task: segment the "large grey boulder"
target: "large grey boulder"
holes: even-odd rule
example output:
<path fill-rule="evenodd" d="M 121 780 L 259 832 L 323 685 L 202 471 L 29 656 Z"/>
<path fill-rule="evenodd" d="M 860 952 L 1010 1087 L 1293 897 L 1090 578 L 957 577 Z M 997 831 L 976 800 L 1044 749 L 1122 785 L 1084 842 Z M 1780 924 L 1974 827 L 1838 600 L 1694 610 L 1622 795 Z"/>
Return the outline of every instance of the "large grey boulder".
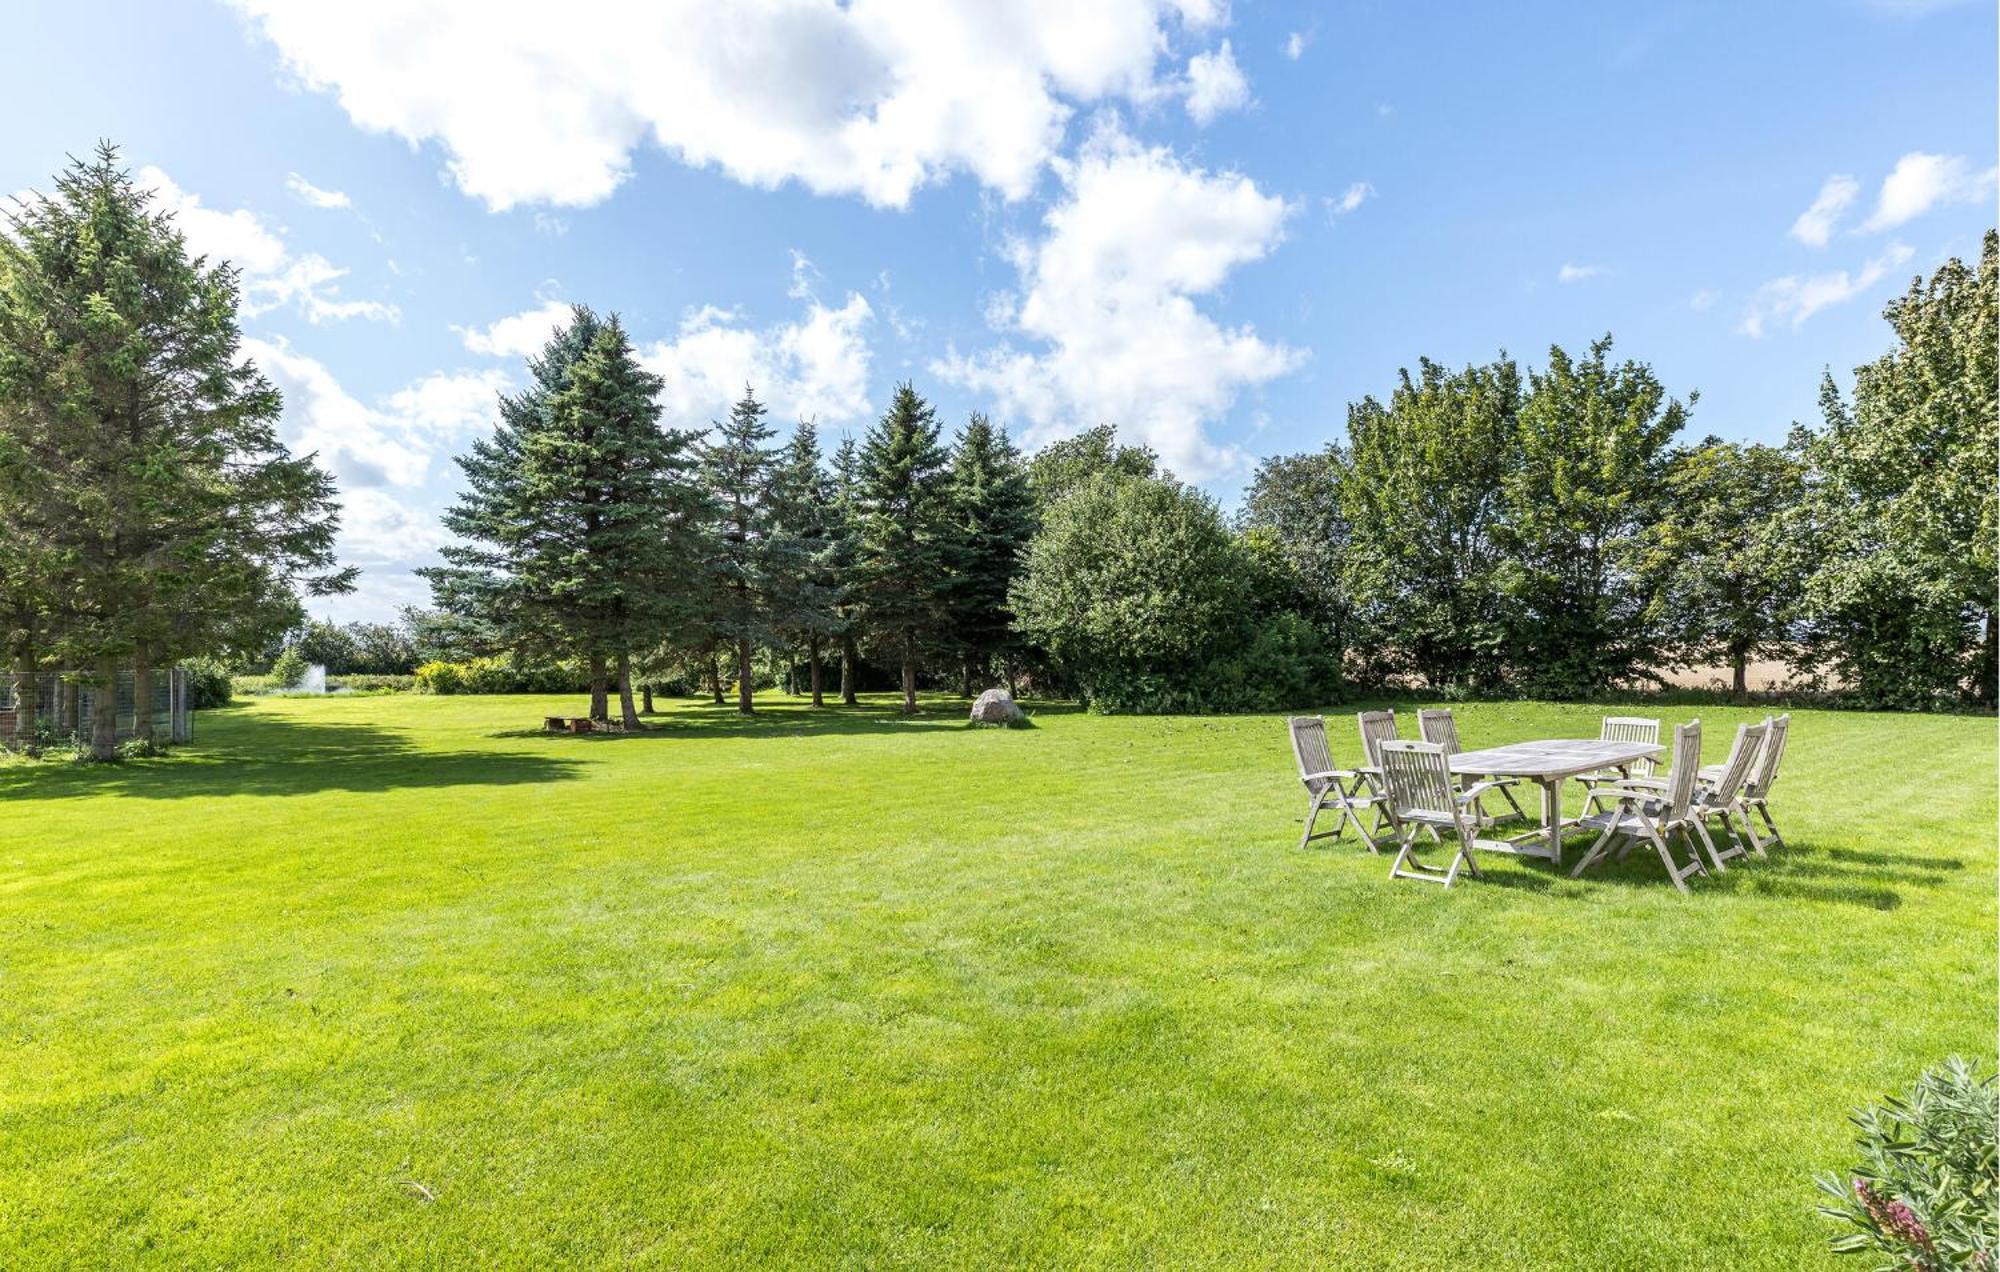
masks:
<path fill-rule="evenodd" d="M 1006 689 L 994 688 L 981 693 L 971 708 L 970 718 L 973 723 L 1000 725 L 1011 725 L 1025 721 L 1025 715 Z"/>

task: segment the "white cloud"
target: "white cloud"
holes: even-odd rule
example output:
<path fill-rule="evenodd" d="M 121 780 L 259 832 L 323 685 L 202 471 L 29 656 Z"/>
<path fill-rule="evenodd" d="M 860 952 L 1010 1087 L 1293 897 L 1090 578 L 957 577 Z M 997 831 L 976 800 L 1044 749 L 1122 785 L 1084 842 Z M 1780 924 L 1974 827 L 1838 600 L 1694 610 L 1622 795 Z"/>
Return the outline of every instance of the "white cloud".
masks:
<path fill-rule="evenodd" d="M 1830 240 L 1835 224 L 1860 191 L 1860 183 L 1850 175 L 1836 174 L 1827 178 L 1811 205 L 1798 216 L 1788 232 L 1792 237 L 1809 246 L 1824 247 Z"/>
<path fill-rule="evenodd" d="M 879 206 L 905 206 L 915 190 L 963 172 L 1012 199 L 1029 194 L 1077 106 L 1159 97 L 1159 67 L 1176 33 L 1201 33 L 1225 20 L 1224 6 L 1211 0 L 1022 0 L 857 0 L 845 5 L 788 0 L 752 5 L 712 5 L 693 0 L 581 0 L 558 8 L 527 1 L 468 5 L 447 0 L 362 0 L 335 6 L 312 0 L 231 0 L 278 49 L 288 69 L 308 87 L 333 94 L 357 126 L 417 143 L 439 142 L 456 185 L 496 210 L 534 201 L 578 207 L 602 201 L 629 173 L 634 150 L 649 140 L 692 166 L 714 166 L 740 182 L 765 188 L 793 180 L 820 194 L 856 194 Z"/>
<path fill-rule="evenodd" d="M 488 430 L 497 416 L 496 395 L 510 384 L 506 374 L 498 370 L 458 373 L 434 373 L 391 395 L 381 407 L 369 407 L 349 394 L 324 364 L 298 351 L 282 338 L 267 339 L 245 338 L 242 350 L 283 394 L 286 406 L 280 434 L 295 453 L 317 452 L 345 489 L 381 486 L 412 488 L 423 485 L 437 456 Z"/>
<path fill-rule="evenodd" d="M 1311 38 L 1309 34 L 1295 31 L 1289 34 L 1283 46 L 1283 53 L 1286 58 L 1293 61 L 1298 61 L 1301 57 Z"/>
<path fill-rule="evenodd" d="M 1557 280 L 1561 283 L 1568 284 L 1587 280 L 1601 275 L 1603 271 L 1600 266 L 1564 263 L 1557 272 Z"/>
<path fill-rule="evenodd" d="M 2000 170 L 1990 169 L 1975 173 L 1966 157 L 1912 152 L 1901 157 L 1881 186 L 1875 210 L 1861 228 L 1866 231 L 1880 231 L 1901 225 L 1943 203 L 1975 203 L 1991 199 Z"/>
<path fill-rule="evenodd" d="M 824 424 L 838 424 L 863 418 L 869 413 L 868 382 L 871 352 L 865 333 L 874 311 L 860 294 L 850 292 L 841 306 L 831 309 L 807 293 L 805 313 L 795 321 L 758 328 L 745 323 L 737 313 L 711 306 L 692 311 L 683 320 L 676 337 L 640 347 L 640 360 L 665 381 L 659 396 L 669 426 L 698 428 L 724 416 L 748 384 L 778 421 L 810 417 Z"/>
<path fill-rule="evenodd" d="M 154 207 L 172 214 L 192 253 L 235 264 L 241 273 L 242 309 L 251 317 L 292 304 L 312 323 L 353 318 L 395 321 L 399 316 L 398 308 L 386 302 L 340 299 L 337 284 L 348 272 L 316 253 L 293 255 L 281 237 L 246 208 L 226 212 L 206 206 L 198 195 L 181 189 L 163 170 L 149 165 L 137 172 L 137 184 L 155 194 Z"/>
<path fill-rule="evenodd" d="M 1022 296 L 996 298 L 988 320 L 1041 349 L 1027 352 L 1007 342 L 971 356 L 952 351 L 931 365 L 934 373 L 994 398 L 1003 410 L 1030 423 L 1028 440 L 1036 445 L 1106 420 L 1156 449 L 1178 472 L 1196 479 L 1237 468 L 1242 456 L 1208 437 L 1208 427 L 1229 411 L 1240 392 L 1301 366 L 1306 352 L 1265 340 L 1249 326 L 1224 327 L 1198 309 L 1194 300 L 1218 290 L 1235 267 L 1264 258 L 1280 243 L 1289 207 L 1240 174 L 1194 169 L 1165 148 L 1147 149 L 1114 128 L 1100 131 L 1073 160 L 1058 164 L 1065 194 L 1046 214 L 1040 240 L 1011 244 L 1008 255 L 1021 276 Z"/>
<path fill-rule="evenodd" d="M 483 328 L 451 327 L 460 335 L 465 347 L 472 353 L 497 357 L 525 357 L 539 352 L 549 341 L 556 327 L 567 325 L 571 312 L 570 302 L 549 298 L 536 307 L 499 319 Z"/>
<path fill-rule="evenodd" d="M 1328 197 L 1325 201 L 1329 213 L 1334 216 L 1343 216 L 1356 210 L 1368 199 L 1374 196 L 1376 192 L 1372 184 L 1366 181 L 1358 181 L 1349 185 L 1345 191 L 1337 198 Z"/>
<path fill-rule="evenodd" d="M 317 186 L 296 171 L 287 175 L 286 187 L 298 198 L 310 206 L 322 209 L 351 209 L 353 205 L 351 198 L 343 192 L 323 189 Z"/>
<path fill-rule="evenodd" d="M 1719 294 L 1712 289 L 1701 289 L 1694 293 L 1689 302 L 1689 307 L 1696 312 L 1705 312 L 1712 308 L 1715 303 L 1719 298 Z"/>
<path fill-rule="evenodd" d="M 1756 339 L 1764 335 L 1768 325 L 1783 321 L 1795 330 L 1819 311 L 1856 298 L 1880 281 L 1890 270 L 1910 260 L 1914 249 L 1897 241 L 1853 275 L 1844 270 L 1809 276 L 1786 276 L 1766 282 L 1753 297 L 1738 327 L 1739 332 Z"/>
<path fill-rule="evenodd" d="M 1191 118 L 1199 125 L 1206 126 L 1222 113 L 1244 107 L 1250 100 L 1249 84 L 1233 55 L 1230 42 L 1225 39 L 1218 49 L 1196 55 L 1189 60 L 1187 67 L 1186 108 Z"/>

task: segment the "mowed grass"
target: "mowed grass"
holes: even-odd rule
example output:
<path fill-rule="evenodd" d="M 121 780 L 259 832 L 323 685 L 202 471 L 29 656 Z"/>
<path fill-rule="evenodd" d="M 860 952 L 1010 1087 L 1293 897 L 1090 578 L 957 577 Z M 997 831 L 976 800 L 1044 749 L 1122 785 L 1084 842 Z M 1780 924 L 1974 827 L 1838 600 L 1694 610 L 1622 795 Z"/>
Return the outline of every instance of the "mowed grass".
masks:
<path fill-rule="evenodd" d="M 1991 1058 L 1995 1007 L 1995 728 L 1992 720 L 1800 712 L 1775 806 L 1790 847 L 1676 893 L 1648 855 L 1575 883 L 1543 864 L 1485 855 L 1486 878 L 1445 890 L 1386 878 L 1388 861 L 1351 843 L 1296 847 L 1302 805 L 1281 717 L 1110 719 L 1043 707 L 1030 731 L 967 730 L 955 701 L 903 722 L 883 703 L 820 712 L 773 698 L 753 723 L 706 704 L 674 705 L 645 737 L 546 737 L 535 728 L 575 699 L 410 697 L 264 701 L 198 716 L 197 744 L 170 759 L 99 768 L 0 766 L 0 1266 L 792 1265 L 1833 1267 L 1810 1176 L 1849 1158 L 1848 1112 L 1952 1051 Z M 1602 708 L 1510 703 L 1459 708 L 1466 744 L 1594 734 Z M 1711 761 L 1748 712 L 1701 709 Z"/>

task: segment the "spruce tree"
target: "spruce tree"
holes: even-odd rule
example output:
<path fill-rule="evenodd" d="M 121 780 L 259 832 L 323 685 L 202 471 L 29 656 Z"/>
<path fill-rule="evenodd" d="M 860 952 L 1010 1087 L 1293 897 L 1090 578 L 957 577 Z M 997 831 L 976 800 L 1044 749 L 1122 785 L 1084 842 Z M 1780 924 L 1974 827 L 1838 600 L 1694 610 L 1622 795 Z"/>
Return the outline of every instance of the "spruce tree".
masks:
<path fill-rule="evenodd" d="M 1004 673 L 1011 686 L 1017 640 L 1007 597 L 1035 525 L 1034 500 L 1021 457 L 1003 429 L 995 428 L 983 414 L 975 413 L 954 443 L 949 480 L 951 637 L 960 654 L 962 690 L 969 697 L 975 692 L 975 677 L 989 672 L 996 657 L 1005 661 Z"/>
<path fill-rule="evenodd" d="M 240 359 L 237 274 L 231 265 L 189 256 L 183 237 L 119 165 L 116 149 L 106 144 L 56 178 L 54 195 L 28 198 L 0 235 L 0 490 L 0 515 L 14 536 L 34 534 L 39 545 L 0 571 L 18 613 L 32 621 L 12 623 L 17 666 L 32 669 L 45 653 L 89 669 L 98 695 L 91 746 L 101 758 L 115 750 L 115 676 L 120 662 L 134 665 L 139 704 L 135 732 L 150 738 L 152 670 L 184 656 L 235 652 L 261 644 L 304 617 L 296 596 L 350 590 L 355 571 L 335 568 L 333 546 L 338 520 L 333 483 L 310 457 L 292 457 L 276 436 L 282 399 L 254 366 Z"/>
<path fill-rule="evenodd" d="M 473 608 L 517 655 L 579 657 L 589 668 L 592 719 L 609 719 L 608 693 L 615 667 L 623 724 L 638 727 L 628 668 L 631 651 L 649 648 L 683 619 L 702 570 L 698 534 L 707 507 L 692 475 L 692 435 L 660 427 L 659 379 L 642 368 L 616 316 L 601 321 L 581 306 L 531 367 L 535 386 L 503 404 L 501 428 L 460 461 L 468 485 L 444 522 L 466 541 L 443 549 L 449 567 L 429 572 L 441 605 Z"/>
<path fill-rule="evenodd" d="M 772 523 L 766 558 L 772 625 L 780 635 L 805 647 L 808 660 L 809 687 L 813 706 L 822 706 L 824 693 L 823 649 L 828 638 L 839 630 L 840 580 L 833 570 L 834 493 L 831 480 L 822 469 L 817 430 L 811 421 L 801 421 L 773 468 L 769 488 Z"/>
<path fill-rule="evenodd" d="M 839 645 L 841 663 L 840 692 L 843 705 L 857 705 L 859 666 L 858 637 L 860 626 L 857 571 L 862 520 L 862 476 L 860 450 L 853 437 L 844 438 L 833 454 L 827 566 L 837 590 L 834 633 Z"/>
<path fill-rule="evenodd" d="M 915 714 L 917 674 L 924 651 L 937 645 L 949 627 L 948 575 L 951 526 L 947 476 L 935 410 L 906 382 L 898 386 L 889 409 L 869 433 L 861 455 L 862 516 L 855 573 L 863 627 L 877 648 L 900 665 L 904 713 Z"/>
<path fill-rule="evenodd" d="M 735 655 L 739 713 L 753 714 L 754 654 L 757 646 L 772 639 L 770 547 L 773 520 L 769 486 L 776 453 L 768 443 L 776 434 L 764 421 L 766 410 L 746 384 L 744 397 L 735 404 L 727 421 L 715 425 L 702 453 L 703 480 L 716 512 L 712 535 L 714 588 L 706 613 L 706 627 Z"/>

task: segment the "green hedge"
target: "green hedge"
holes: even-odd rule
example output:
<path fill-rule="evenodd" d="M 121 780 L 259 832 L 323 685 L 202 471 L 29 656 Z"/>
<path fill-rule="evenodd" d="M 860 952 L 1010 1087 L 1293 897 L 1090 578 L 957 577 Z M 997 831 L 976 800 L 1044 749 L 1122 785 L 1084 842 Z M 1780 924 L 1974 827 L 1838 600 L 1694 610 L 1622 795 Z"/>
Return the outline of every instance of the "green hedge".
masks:
<path fill-rule="evenodd" d="M 523 667 L 504 657 L 485 657 L 455 662 L 435 661 L 419 666 L 413 679 L 417 693 L 460 694 L 568 693 L 587 690 L 587 680 L 580 668 L 560 664 L 536 667 Z"/>

